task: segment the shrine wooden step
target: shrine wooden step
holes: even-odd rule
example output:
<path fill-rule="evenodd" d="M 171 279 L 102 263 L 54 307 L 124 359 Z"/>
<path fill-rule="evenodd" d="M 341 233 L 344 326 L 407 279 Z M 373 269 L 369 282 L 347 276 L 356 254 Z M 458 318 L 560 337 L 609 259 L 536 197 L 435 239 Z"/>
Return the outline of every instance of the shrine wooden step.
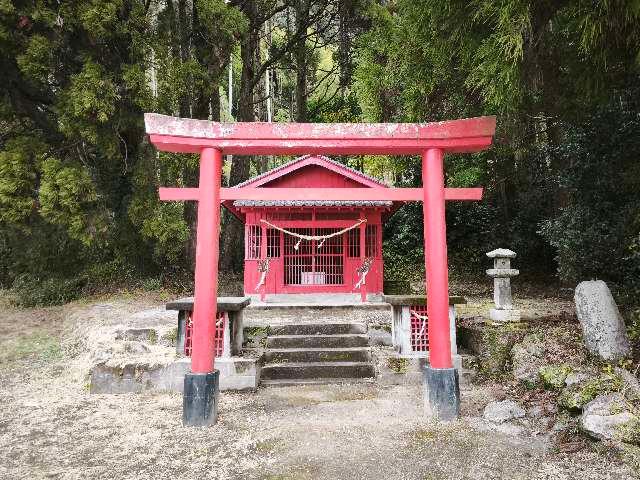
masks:
<path fill-rule="evenodd" d="M 332 378 L 366 378 L 375 376 L 375 369 L 372 363 L 366 362 L 313 362 L 309 363 L 270 363 L 263 366 L 261 370 L 261 379 L 268 380 L 291 379 L 309 379 Z"/>
<path fill-rule="evenodd" d="M 290 363 L 313 362 L 371 362 L 371 350 L 367 347 L 348 347 L 346 348 L 301 348 L 269 349 L 265 351 L 265 359 L 267 363 Z"/>
<path fill-rule="evenodd" d="M 330 323 L 319 323 L 313 324 L 301 323 L 270 326 L 269 336 L 289 335 L 327 335 L 350 334 L 367 334 L 367 328 L 365 324 L 361 323 Z"/>
<path fill-rule="evenodd" d="M 267 349 L 325 348 L 342 348 L 365 347 L 369 346 L 369 339 L 367 334 L 319 334 L 317 335 L 286 335 L 268 336 L 266 340 L 266 345 Z"/>

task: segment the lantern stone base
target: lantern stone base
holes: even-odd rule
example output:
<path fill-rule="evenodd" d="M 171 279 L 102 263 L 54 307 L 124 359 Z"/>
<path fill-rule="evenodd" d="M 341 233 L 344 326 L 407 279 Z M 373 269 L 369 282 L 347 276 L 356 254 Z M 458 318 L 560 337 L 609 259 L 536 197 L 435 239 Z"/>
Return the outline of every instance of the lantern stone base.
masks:
<path fill-rule="evenodd" d="M 206 374 L 190 373 L 186 374 L 184 380 L 183 407 L 183 426 L 210 426 L 217 422 L 220 371 L 215 370 Z"/>
<path fill-rule="evenodd" d="M 519 309 L 501 309 L 491 308 L 490 311 L 490 316 L 491 320 L 498 322 L 519 322 L 521 319 L 521 313 Z"/>
<path fill-rule="evenodd" d="M 425 366 L 424 371 L 424 389 L 425 413 L 429 416 L 441 421 L 451 421 L 458 418 L 460 409 L 460 393 L 458 372 L 456 368 L 447 368 L 441 369 Z"/>

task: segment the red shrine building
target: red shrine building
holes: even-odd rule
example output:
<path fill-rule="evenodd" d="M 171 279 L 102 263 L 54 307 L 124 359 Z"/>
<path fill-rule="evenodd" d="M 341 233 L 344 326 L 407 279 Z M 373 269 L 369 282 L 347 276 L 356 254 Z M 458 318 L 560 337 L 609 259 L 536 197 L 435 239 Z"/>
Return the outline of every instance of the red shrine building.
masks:
<path fill-rule="evenodd" d="M 227 200 L 222 202 L 225 207 L 245 224 L 244 294 L 265 300 L 283 294 L 353 294 L 364 301 L 374 299 L 383 293 L 382 224 L 403 202 L 389 201 L 296 199 L 292 200 Z M 277 188 L 307 189 L 312 188 L 344 188 L 387 189 L 388 187 L 380 181 L 323 156 L 308 154 L 251 179 L 232 188 L 247 190 Z"/>

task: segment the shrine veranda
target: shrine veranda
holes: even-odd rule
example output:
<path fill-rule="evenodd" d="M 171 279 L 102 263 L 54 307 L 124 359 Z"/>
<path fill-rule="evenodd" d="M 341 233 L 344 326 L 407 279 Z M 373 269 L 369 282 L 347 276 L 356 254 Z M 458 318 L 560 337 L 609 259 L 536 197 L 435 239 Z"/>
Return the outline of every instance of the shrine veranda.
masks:
<path fill-rule="evenodd" d="M 495 117 L 485 117 L 420 124 L 343 124 L 221 123 L 145 114 L 146 131 L 153 145 L 164 151 L 200 154 L 200 180 L 197 188 L 160 188 L 160 199 L 170 201 L 198 201 L 198 214 L 195 288 L 190 326 L 191 365 L 184 379 L 183 422 L 187 425 L 209 425 L 216 422 L 220 372 L 214 367 L 216 330 L 224 317 L 216 314 L 220 216 L 220 206 L 224 205 L 245 222 L 245 293 L 268 304 L 270 295 L 321 295 L 329 293 L 358 296 L 363 303 L 382 295 L 381 231 L 383 219 L 404 202 L 423 201 L 427 299 L 419 310 L 416 305 L 410 315 L 427 320 L 428 364 L 424 366 L 424 390 L 427 412 L 443 420 L 457 418 L 459 410 L 459 382 L 452 356 L 455 346 L 452 336 L 446 245 L 445 200 L 481 200 L 482 188 L 445 188 L 443 160 L 445 153 L 477 152 L 490 147 L 495 130 Z M 338 165 L 322 155 L 348 155 L 421 155 L 423 187 L 417 188 L 388 188 L 359 173 Z M 226 155 L 308 155 L 234 188 L 221 188 L 222 158 Z M 399 307 L 397 328 L 409 328 Z"/>

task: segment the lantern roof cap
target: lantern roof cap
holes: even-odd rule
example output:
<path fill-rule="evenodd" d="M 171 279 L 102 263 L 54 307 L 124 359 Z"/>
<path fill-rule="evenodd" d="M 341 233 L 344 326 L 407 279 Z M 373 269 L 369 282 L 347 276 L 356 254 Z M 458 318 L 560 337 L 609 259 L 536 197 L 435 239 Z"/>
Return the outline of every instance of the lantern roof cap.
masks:
<path fill-rule="evenodd" d="M 514 258 L 518 255 L 513 251 L 508 249 L 500 248 L 499 248 L 487 253 L 486 252 L 487 257 L 492 258 Z"/>

